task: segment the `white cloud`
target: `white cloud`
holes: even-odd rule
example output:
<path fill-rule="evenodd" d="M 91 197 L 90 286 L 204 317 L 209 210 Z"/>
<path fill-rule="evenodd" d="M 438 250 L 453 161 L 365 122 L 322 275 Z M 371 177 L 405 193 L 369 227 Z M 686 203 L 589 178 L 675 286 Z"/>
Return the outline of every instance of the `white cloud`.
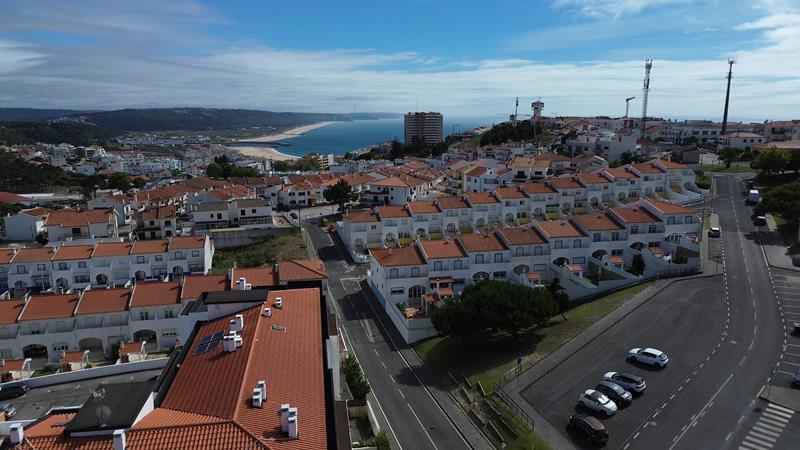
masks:
<path fill-rule="evenodd" d="M 610 17 L 617 18 L 624 15 L 638 13 L 650 7 L 679 3 L 687 3 L 689 0 L 554 0 L 553 3 L 556 7 L 568 9 L 589 17 Z"/>

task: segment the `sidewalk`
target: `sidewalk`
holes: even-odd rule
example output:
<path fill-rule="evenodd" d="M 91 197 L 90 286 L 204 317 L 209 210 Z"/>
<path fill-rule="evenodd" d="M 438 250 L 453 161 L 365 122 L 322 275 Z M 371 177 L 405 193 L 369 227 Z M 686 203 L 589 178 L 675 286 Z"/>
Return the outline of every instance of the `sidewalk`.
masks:
<path fill-rule="evenodd" d="M 769 265 L 778 268 L 795 271 L 800 271 L 800 268 L 793 265 L 791 256 L 788 254 L 788 250 L 772 216 L 767 214 L 767 227 L 769 231 L 765 232 L 759 232 L 760 241 Z"/>
<path fill-rule="evenodd" d="M 664 289 L 673 283 L 695 278 L 718 276 L 719 275 L 713 271 L 689 277 L 685 277 L 654 281 L 649 287 L 567 342 L 504 386 L 504 391 L 509 394 L 513 401 L 534 419 L 536 432 L 553 448 L 562 449 L 572 449 L 576 447 L 560 432 L 542 417 L 530 403 L 522 397 L 522 392 L 562 363 L 576 352 L 588 344 Z"/>

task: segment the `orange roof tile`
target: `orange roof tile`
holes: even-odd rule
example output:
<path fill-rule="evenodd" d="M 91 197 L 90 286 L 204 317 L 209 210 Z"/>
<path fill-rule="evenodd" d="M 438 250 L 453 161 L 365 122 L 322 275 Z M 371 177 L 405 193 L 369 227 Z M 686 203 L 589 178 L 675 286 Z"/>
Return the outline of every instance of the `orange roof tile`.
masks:
<path fill-rule="evenodd" d="M 664 173 L 665 171 L 657 167 L 650 162 L 641 163 L 632 165 L 632 167 L 641 173 Z"/>
<path fill-rule="evenodd" d="M 468 202 L 473 205 L 478 204 L 495 204 L 500 202 L 489 192 L 479 192 L 475 193 L 473 192 L 469 192 L 464 194 Z"/>
<path fill-rule="evenodd" d="M 24 305 L 24 301 L 20 299 L 10 299 L 6 300 L 0 300 L 0 325 L 6 325 L 16 323 L 17 319 L 22 311 Z"/>
<path fill-rule="evenodd" d="M 527 274 L 527 278 L 532 281 L 539 280 L 543 279 L 542 278 L 540 273 L 536 272 L 528 272 Z"/>
<path fill-rule="evenodd" d="M 469 205 L 465 202 L 463 198 L 457 197 L 440 197 L 435 200 L 439 207 L 443 209 L 454 209 L 469 208 Z"/>
<path fill-rule="evenodd" d="M 638 206 L 630 206 L 628 207 L 623 207 L 611 208 L 610 211 L 617 215 L 620 219 L 626 223 L 641 223 L 658 222 L 662 221 L 659 219 L 646 209 Z"/>
<path fill-rule="evenodd" d="M 680 163 L 673 162 L 669 160 L 665 160 L 661 159 L 663 160 L 657 160 L 657 163 L 661 164 L 664 167 L 668 169 L 676 170 L 681 169 L 688 169 L 689 167 L 688 165 Z M 757 136 L 760 137 L 762 136 Z"/>
<path fill-rule="evenodd" d="M 624 229 L 621 226 L 604 214 L 600 213 L 596 213 L 594 214 L 588 214 L 578 215 L 574 217 L 574 220 L 584 227 L 586 230 L 593 231 L 618 230 Z"/>
<path fill-rule="evenodd" d="M 420 241 L 419 244 L 427 258 L 432 259 L 455 258 L 463 258 L 468 256 L 457 240 L 452 240 L 430 240 Z"/>
<path fill-rule="evenodd" d="M 86 352 L 89 350 L 80 350 L 78 351 L 65 352 L 63 356 L 58 360 L 61 362 L 74 363 L 78 362 L 82 362 L 86 356 Z"/>
<path fill-rule="evenodd" d="M 543 221 L 536 222 L 548 239 L 555 238 L 582 237 L 585 235 L 568 220 L 562 218 L 561 220 Z"/>
<path fill-rule="evenodd" d="M 49 213 L 45 222 L 45 226 L 75 227 L 98 223 L 109 223 L 113 214 L 113 209 L 100 209 L 80 211 L 69 209 L 62 209 L 53 211 Z"/>
<path fill-rule="evenodd" d="M 504 243 L 493 233 L 486 234 L 462 234 L 460 237 L 461 242 L 466 250 L 470 252 L 501 251 L 508 249 Z"/>
<path fill-rule="evenodd" d="M 607 184 L 611 182 L 599 173 L 593 172 L 589 173 L 581 173 L 577 175 L 579 179 L 583 182 L 587 184 Z"/>
<path fill-rule="evenodd" d="M 164 240 L 136 240 L 133 244 L 130 254 L 144 254 L 165 253 L 168 248 L 168 241 Z"/>
<path fill-rule="evenodd" d="M 381 266 L 386 267 L 409 266 L 425 264 L 422 256 L 416 246 L 409 246 L 411 247 L 406 247 L 382 249 L 376 249 L 370 250 L 371 254 Z"/>
<path fill-rule="evenodd" d="M 63 245 L 57 249 L 52 259 L 54 261 L 75 260 L 82 259 L 90 259 L 94 250 L 94 246 L 90 245 Z"/>
<path fill-rule="evenodd" d="M 143 220 L 147 221 L 152 220 L 170 218 L 174 217 L 176 215 L 175 211 L 175 207 L 172 205 L 166 205 L 168 206 L 150 208 L 144 211 L 141 215 Z"/>
<path fill-rule="evenodd" d="M 405 218 L 411 216 L 404 206 L 396 205 L 385 205 L 377 207 L 378 214 L 382 219 L 387 218 Z"/>
<path fill-rule="evenodd" d="M 530 194 L 551 194 L 557 192 L 547 184 L 543 182 L 527 182 L 520 187 L 526 192 Z"/>
<path fill-rule="evenodd" d="M 557 189 L 574 189 L 585 188 L 581 184 L 571 177 L 559 177 L 548 180 L 548 183 L 553 187 Z"/>
<path fill-rule="evenodd" d="M 408 209 L 414 214 L 437 213 L 441 212 L 441 211 L 434 201 L 413 201 L 407 203 Z"/>
<path fill-rule="evenodd" d="M 7 248 L 2 248 L 4 249 L 0 249 L 0 264 L 6 264 L 10 262 L 15 254 L 13 249 Z"/>
<path fill-rule="evenodd" d="M 233 270 L 231 280 L 231 288 L 238 282 L 239 278 L 245 277 L 247 283 L 251 284 L 253 288 L 271 287 L 277 285 L 278 281 L 276 280 L 274 268 L 273 266 L 262 266 L 264 267 L 237 268 Z"/>
<path fill-rule="evenodd" d="M 328 273 L 325 266 L 321 260 L 317 259 L 306 259 L 302 260 L 298 260 L 280 261 L 279 266 L 279 277 L 281 282 L 328 279 Z"/>
<path fill-rule="evenodd" d="M 119 353 L 123 353 L 127 354 L 134 353 L 141 353 L 143 349 L 143 342 L 127 342 L 122 345 L 119 350 Z"/>
<path fill-rule="evenodd" d="M 136 284 L 133 290 L 130 302 L 130 307 L 142 307 L 177 304 L 180 303 L 180 286 L 178 282 L 145 282 Z"/>
<path fill-rule="evenodd" d="M 104 243 L 100 243 L 96 245 L 92 257 L 121 256 L 129 255 L 131 251 L 133 244 L 129 242 L 106 242 Z"/>
<path fill-rule="evenodd" d="M 653 206 L 655 209 L 664 214 L 696 214 L 696 211 L 690 208 L 685 207 L 669 202 L 652 199 L 645 199 L 645 202 Z"/>
<path fill-rule="evenodd" d="M 350 212 L 344 216 L 344 220 L 349 223 L 357 223 L 378 222 L 379 220 L 378 216 L 374 211 L 370 209 L 371 210 L 353 211 Z"/>
<path fill-rule="evenodd" d="M 527 198 L 527 195 L 517 187 L 502 187 L 494 190 L 494 195 L 499 199 L 523 199 Z"/>
<path fill-rule="evenodd" d="M 529 227 L 514 227 L 512 228 L 501 228 L 496 231 L 509 243 L 507 244 L 514 245 L 544 244 L 546 242 L 544 238 L 535 228 Z"/>
<path fill-rule="evenodd" d="M 638 175 L 626 169 L 626 167 L 618 167 L 616 168 L 609 168 L 604 170 L 604 172 L 610 175 L 615 179 L 632 179 L 639 178 Z"/>
<path fill-rule="evenodd" d="M 76 315 L 121 312 L 127 310 L 129 297 L 131 292 L 129 288 L 120 288 L 118 289 L 88 289 L 84 291 L 78 306 L 75 312 Z"/>
<path fill-rule="evenodd" d="M 226 275 L 194 275 L 185 277 L 181 297 L 183 299 L 196 299 L 204 292 L 220 292 L 228 289 L 229 285 Z"/>
<path fill-rule="evenodd" d="M 19 250 L 12 260 L 11 263 L 34 262 L 42 262 L 50 260 L 55 252 L 53 248 L 47 247 L 41 248 L 23 248 Z"/>
<path fill-rule="evenodd" d="M 19 371 L 25 367 L 26 363 L 30 364 L 30 361 L 26 361 L 26 358 L 19 359 L 8 359 L 2 360 L 3 364 L 0 368 L 0 372 L 4 372 Z"/>
<path fill-rule="evenodd" d="M 51 294 L 49 295 L 35 295 L 30 297 L 24 308 L 19 320 L 38 320 L 62 318 L 72 317 L 78 302 L 78 298 L 77 294 L 61 294 L 55 295 Z"/>
<path fill-rule="evenodd" d="M 168 250 L 193 249 L 199 249 L 204 248 L 205 244 L 205 235 L 200 235 L 198 236 L 191 236 L 171 237 L 168 242 Z"/>
<path fill-rule="evenodd" d="M 155 409 L 134 425 L 133 430 L 160 428 L 167 426 L 172 427 L 219 423 L 226 422 L 222 418 L 206 415 L 169 409 L 160 407 Z M 135 353 L 141 350 L 141 342 L 125 343 L 126 353 Z M 130 345 L 130 349 L 126 348 Z"/>

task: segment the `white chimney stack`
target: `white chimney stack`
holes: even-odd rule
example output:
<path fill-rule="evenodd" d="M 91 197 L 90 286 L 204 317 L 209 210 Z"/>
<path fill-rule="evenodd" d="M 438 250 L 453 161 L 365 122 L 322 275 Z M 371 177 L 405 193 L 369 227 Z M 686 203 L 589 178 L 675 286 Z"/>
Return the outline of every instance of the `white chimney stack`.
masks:
<path fill-rule="evenodd" d="M 294 439 L 298 439 L 298 421 L 297 423 L 298 418 L 296 414 L 290 416 L 287 420 L 288 420 L 288 432 L 289 438 Z"/>
<path fill-rule="evenodd" d="M 243 340 L 242 336 L 238 335 L 234 336 L 234 342 L 235 348 L 238 348 L 242 346 L 243 344 Z"/>
<path fill-rule="evenodd" d="M 10 435 L 9 434 L 9 439 L 12 444 L 20 444 L 24 441 L 24 436 L 23 425 L 20 423 L 15 423 L 10 425 L 9 431 Z"/>
<path fill-rule="evenodd" d="M 224 352 L 232 352 L 236 350 L 236 343 L 235 345 L 234 337 L 230 335 L 223 337 L 223 348 Z"/>
<path fill-rule="evenodd" d="M 263 406 L 263 399 L 264 401 L 261 390 L 262 389 L 256 388 L 254 390 L 253 388 L 252 399 L 252 406 L 258 408 L 262 408 Z"/>
<path fill-rule="evenodd" d="M 272 317 L 272 313 L 271 308 L 268 307 L 264 309 L 262 315 L 269 318 L 270 317 Z"/>
<path fill-rule="evenodd" d="M 281 432 L 288 432 L 288 421 L 290 406 L 290 404 L 282 404 L 279 411 L 281 418 Z"/>
<path fill-rule="evenodd" d="M 275 300 L 274 304 L 277 309 L 282 309 L 283 306 L 282 301 L 282 297 L 276 297 Z"/>
<path fill-rule="evenodd" d="M 235 317 L 236 324 L 238 329 L 235 331 L 240 332 L 243 330 L 244 326 L 244 319 L 242 314 L 237 314 Z"/>
<path fill-rule="evenodd" d="M 266 383 L 265 380 L 259 380 L 258 383 L 258 389 L 260 390 L 262 399 L 265 400 L 267 399 L 266 387 Z"/>
<path fill-rule="evenodd" d="M 118 429 L 113 432 L 113 442 L 114 450 L 126 450 L 126 435 L 124 429 Z"/>

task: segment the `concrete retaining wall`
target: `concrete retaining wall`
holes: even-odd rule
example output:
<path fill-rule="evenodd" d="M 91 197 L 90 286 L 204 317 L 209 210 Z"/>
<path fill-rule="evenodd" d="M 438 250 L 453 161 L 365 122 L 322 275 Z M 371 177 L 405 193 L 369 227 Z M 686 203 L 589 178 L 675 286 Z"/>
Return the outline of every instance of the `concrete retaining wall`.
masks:
<path fill-rule="evenodd" d="M 31 388 L 47 386 L 84 380 L 121 374 L 138 372 L 148 370 L 161 369 L 166 365 L 169 357 L 160 358 L 142 361 L 98 367 L 69 372 L 59 373 L 0 384 L 0 390 L 4 387 L 20 384 L 24 384 Z"/>
<path fill-rule="evenodd" d="M 220 249 L 250 245 L 262 242 L 268 238 L 286 234 L 296 228 L 276 228 L 248 229 L 243 228 L 239 229 L 210 230 L 206 232 L 214 239 L 214 244 L 216 249 Z"/>
<path fill-rule="evenodd" d="M 397 308 L 394 303 L 385 300 L 379 290 L 370 281 L 369 286 L 379 301 L 406 343 L 410 344 L 437 335 L 438 333 L 432 324 L 431 319 L 419 319 L 407 320 Z"/>

